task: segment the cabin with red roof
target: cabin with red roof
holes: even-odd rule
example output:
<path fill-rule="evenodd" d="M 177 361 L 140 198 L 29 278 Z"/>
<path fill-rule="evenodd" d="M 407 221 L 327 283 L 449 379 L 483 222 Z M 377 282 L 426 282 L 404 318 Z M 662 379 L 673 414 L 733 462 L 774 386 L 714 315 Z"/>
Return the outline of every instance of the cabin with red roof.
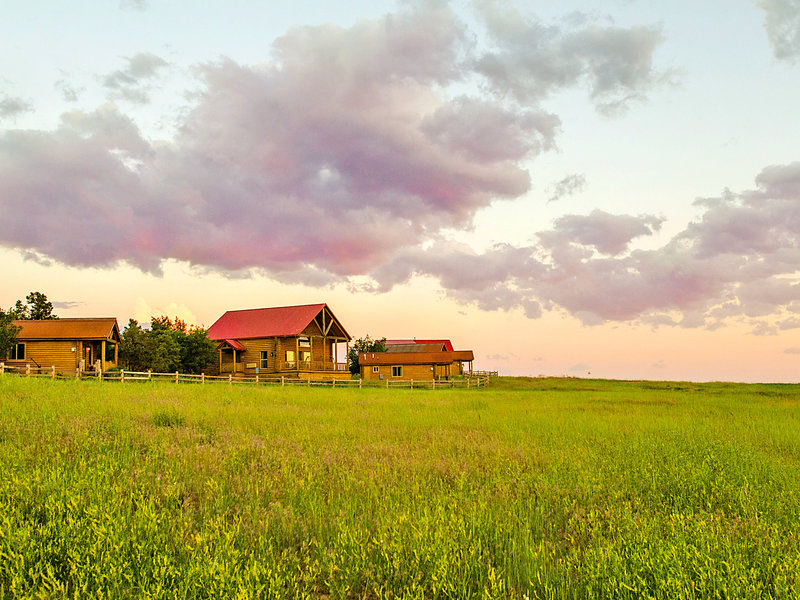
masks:
<path fill-rule="evenodd" d="M 6 358 L 7 365 L 11 367 L 24 367 L 29 364 L 34 368 L 40 369 L 54 367 L 60 372 L 80 370 L 87 371 L 98 369 L 105 371 L 118 365 L 118 348 L 121 339 L 116 317 L 105 318 L 63 318 L 48 320 L 16 320 L 12 322 L 21 329 L 17 335 L 17 343 L 11 350 Z"/>
<path fill-rule="evenodd" d="M 208 338 L 218 343 L 218 369 L 220 374 L 231 374 L 236 376 L 275 375 L 315 379 L 350 378 L 347 360 L 347 346 L 351 337 L 327 305 L 319 304 L 226 311 L 207 331 Z M 340 350 L 340 344 L 345 344 L 345 350 Z"/>
<path fill-rule="evenodd" d="M 375 380 L 409 379 L 420 380 L 440 380 L 471 373 L 475 354 L 470 350 L 455 351 L 450 339 L 414 339 L 385 340 L 386 352 L 360 353 L 359 358 L 359 367 L 362 379 Z"/>

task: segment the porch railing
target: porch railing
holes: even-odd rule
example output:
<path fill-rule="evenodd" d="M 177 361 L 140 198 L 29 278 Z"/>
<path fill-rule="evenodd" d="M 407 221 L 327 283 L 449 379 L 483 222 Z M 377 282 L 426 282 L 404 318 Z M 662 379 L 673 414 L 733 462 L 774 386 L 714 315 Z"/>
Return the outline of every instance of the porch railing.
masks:
<path fill-rule="evenodd" d="M 297 371 L 306 371 L 321 372 L 325 371 L 344 372 L 349 371 L 349 364 L 345 362 L 317 361 L 273 361 L 269 363 L 267 368 L 259 368 L 259 372 L 265 373 L 270 372 Z M 237 363 L 234 372 L 234 366 L 230 363 L 222 365 L 220 372 L 225 373 L 242 373 L 245 371 L 243 363 Z M 254 369 L 247 369 L 253 372 Z"/>

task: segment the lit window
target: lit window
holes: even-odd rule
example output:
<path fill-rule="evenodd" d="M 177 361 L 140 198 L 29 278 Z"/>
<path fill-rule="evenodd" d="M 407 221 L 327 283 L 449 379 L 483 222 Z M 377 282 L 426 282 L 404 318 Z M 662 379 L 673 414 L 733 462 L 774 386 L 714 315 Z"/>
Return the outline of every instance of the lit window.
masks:
<path fill-rule="evenodd" d="M 260 368 L 263 369 L 267 369 L 268 365 L 268 351 L 261 351 L 260 354 Z"/>
<path fill-rule="evenodd" d="M 299 346 L 302 347 L 310 347 L 311 345 L 310 338 L 308 337 L 300 337 L 298 338 Z"/>
<path fill-rule="evenodd" d="M 286 362 L 294 362 L 295 360 L 295 351 L 291 350 L 287 350 L 285 353 L 285 358 Z"/>
<path fill-rule="evenodd" d="M 401 366 L 392 366 L 392 376 L 395 377 L 402 377 L 403 375 L 403 367 Z"/>
<path fill-rule="evenodd" d="M 300 353 L 301 361 L 306 362 L 310 362 L 311 360 L 311 352 L 307 351 L 301 351 Z"/>

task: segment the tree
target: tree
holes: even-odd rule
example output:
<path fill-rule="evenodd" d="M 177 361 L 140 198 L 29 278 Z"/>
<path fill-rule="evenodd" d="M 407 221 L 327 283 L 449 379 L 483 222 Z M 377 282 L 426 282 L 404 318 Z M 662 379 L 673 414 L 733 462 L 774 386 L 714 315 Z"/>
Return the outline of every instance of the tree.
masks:
<path fill-rule="evenodd" d="M 23 304 L 22 300 L 17 300 L 14 306 L 9 309 L 8 313 L 12 315 L 14 319 L 23 320 L 53 320 L 58 319 L 57 315 L 53 314 L 53 304 L 49 302 L 46 295 L 40 292 L 31 292 L 25 297 L 26 303 Z"/>
<path fill-rule="evenodd" d="M 15 317 L 11 312 L 6 313 L 0 308 L 0 360 L 4 359 L 17 342 L 17 334 L 21 328 L 13 324 Z"/>
<path fill-rule="evenodd" d="M 207 332 L 204 328 L 192 327 L 179 341 L 181 348 L 181 360 L 182 372 L 196 374 L 200 373 L 210 365 L 214 363 L 217 357 L 216 344 L 207 337 Z"/>
<path fill-rule="evenodd" d="M 143 371 L 147 369 L 149 364 L 147 342 L 146 336 L 147 332 L 141 328 L 136 320 L 131 318 L 127 327 L 122 331 L 119 352 L 119 362 L 130 370 L 139 371 Z"/>
<path fill-rule="evenodd" d="M 373 352 L 386 352 L 386 338 L 384 337 L 379 340 L 373 340 L 368 334 L 366 336 L 358 339 L 354 342 L 348 353 L 349 369 L 352 375 L 359 373 L 359 363 L 358 358 L 360 353 Z"/>
<path fill-rule="evenodd" d="M 150 370 L 157 372 L 168 372 L 179 371 L 183 373 L 199 373 L 215 361 L 216 355 L 216 345 L 207 338 L 205 329 L 192 326 L 187 327 L 186 323 L 176 317 L 174 321 L 165 316 L 151 318 L 150 330 L 142 328 L 135 319 L 131 319 L 122 334 L 120 349 L 120 361 L 126 368 L 139 371 Z"/>

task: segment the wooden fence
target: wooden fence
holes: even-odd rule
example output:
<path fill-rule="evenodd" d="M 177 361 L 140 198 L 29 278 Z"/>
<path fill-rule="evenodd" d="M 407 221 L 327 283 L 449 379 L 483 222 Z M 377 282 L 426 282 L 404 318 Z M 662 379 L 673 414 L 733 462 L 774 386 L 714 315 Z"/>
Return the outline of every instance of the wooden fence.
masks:
<path fill-rule="evenodd" d="M 234 385 L 252 385 L 295 386 L 343 388 L 386 388 L 431 389 L 480 388 L 489 386 L 490 375 L 466 375 L 462 378 L 445 380 L 398 380 L 372 381 L 359 379 L 335 380 L 317 380 L 310 378 L 303 378 L 276 376 L 235 377 L 231 374 L 212 376 L 203 374 L 165 373 L 141 372 L 121 370 L 107 371 L 82 371 L 78 368 L 73 372 L 58 371 L 55 366 L 49 367 L 33 367 L 29 364 L 23 367 L 11 366 L 0 362 L 0 375 L 13 374 L 25 377 L 35 377 L 57 379 L 90 379 L 123 383 L 130 382 L 150 382 L 157 381 L 200 384 L 212 383 Z"/>

